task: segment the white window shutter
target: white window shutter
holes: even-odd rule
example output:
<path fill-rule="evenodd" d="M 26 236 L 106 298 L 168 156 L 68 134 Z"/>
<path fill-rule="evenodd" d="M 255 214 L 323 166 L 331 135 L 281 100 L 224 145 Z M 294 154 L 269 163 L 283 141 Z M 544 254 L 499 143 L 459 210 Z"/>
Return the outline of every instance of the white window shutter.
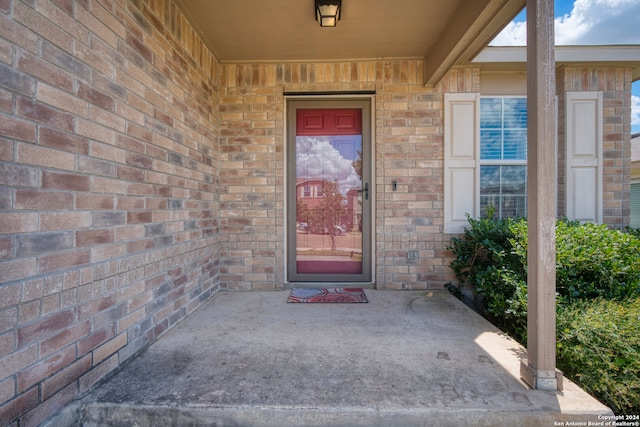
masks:
<path fill-rule="evenodd" d="M 602 190 L 603 186 L 603 111 L 602 92 L 567 92 L 566 97 L 566 214 L 569 219 L 585 222 L 601 223 L 603 212 Z"/>
<path fill-rule="evenodd" d="M 444 233 L 462 233 L 464 227 L 468 226 L 467 213 L 475 218 L 479 213 L 479 168 L 477 164 L 479 160 L 479 94 L 471 93 L 446 93 L 444 99 L 444 142 L 445 146 L 444 207 L 445 222 Z"/>

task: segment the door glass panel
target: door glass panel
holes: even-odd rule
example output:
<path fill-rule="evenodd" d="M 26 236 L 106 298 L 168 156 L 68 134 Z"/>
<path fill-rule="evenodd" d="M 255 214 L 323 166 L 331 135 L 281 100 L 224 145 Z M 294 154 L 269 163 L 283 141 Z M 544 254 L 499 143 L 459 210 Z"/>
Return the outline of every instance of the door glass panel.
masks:
<path fill-rule="evenodd" d="M 335 119 L 335 126 L 321 127 L 324 131 L 317 129 L 304 135 L 305 131 L 298 128 L 296 138 L 295 152 L 296 166 L 296 201 L 295 214 L 296 218 L 295 261 L 297 274 L 338 274 L 343 275 L 363 273 L 362 236 L 363 195 L 362 168 L 363 153 L 361 128 L 360 124 L 355 128 L 358 133 L 354 134 L 354 128 L 341 129 L 342 117 L 338 114 L 324 115 Z"/>

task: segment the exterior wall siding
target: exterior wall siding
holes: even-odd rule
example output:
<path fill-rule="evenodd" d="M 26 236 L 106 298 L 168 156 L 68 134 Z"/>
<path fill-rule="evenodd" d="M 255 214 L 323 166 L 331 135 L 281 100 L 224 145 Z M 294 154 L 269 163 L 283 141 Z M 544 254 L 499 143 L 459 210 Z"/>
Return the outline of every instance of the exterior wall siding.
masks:
<path fill-rule="evenodd" d="M 479 91 L 479 73 L 477 69 L 453 70 L 434 90 L 423 87 L 423 60 L 324 63 L 222 64 L 220 81 L 220 226 L 228 244 L 221 254 L 220 285 L 226 289 L 280 289 L 284 287 L 285 197 L 285 92 L 375 91 L 375 154 L 376 210 L 375 214 L 376 266 L 376 281 L 378 289 L 421 289 L 441 286 L 452 278 L 449 267 L 448 236 L 443 234 L 443 146 L 442 125 L 444 92 Z M 407 260 L 408 250 L 419 250 L 419 260 Z M 397 191 L 391 191 L 394 179 L 398 184 Z"/>
<path fill-rule="evenodd" d="M 220 242 L 217 199 L 218 185 L 218 65 L 172 2 L 163 0 L 113 1 L 32 1 L 0 0 L 0 425 L 36 426 L 96 383 L 194 310 L 218 289 L 218 247 Z"/>
<path fill-rule="evenodd" d="M 558 152 L 559 178 L 558 187 L 559 196 L 558 207 L 559 215 L 566 215 L 565 196 L 565 142 L 566 138 L 565 119 L 565 93 L 569 91 L 601 91 L 603 95 L 603 151 L 604 155 L 603 168 L 603 223 L 619 228 L 629 225 L 630 210 L 631 130 L 631 70 L 623 68 L 591 68 L 565 67 L 558 71 L 556 78 L 559 110 L 558 121 Z"/>
<path fill-rule="evenodd" d="M 448 266 L 450 235 L 444 234 L 444 173 L 443 100 L 446 92 L 480 92 L 480 68 L 453 69 L 435 88 L 423 87 L 424 62 L 420 59 L 289 63 L 218 63 L 171 0 L 0 0 L 0 424 L 34 426 L 86 391 L 198 307 L 218 290 L 275 290 L 285 286 L 285 92 L 375 91 L 374 134 L 375 217 L 374 222 L 376 287 L 389 290 L 439 288 L 454 278 Z M 605 94 L 605 222 L 615 226 L 625 225 L 629 217 L 629 132 L 631 73 L 624 69 L 565 69 L 559 72 L 559 94 L 566 90 L 602 90 Z M 407 260 L 408 250 L 418 250 L 419 260 Z"/>

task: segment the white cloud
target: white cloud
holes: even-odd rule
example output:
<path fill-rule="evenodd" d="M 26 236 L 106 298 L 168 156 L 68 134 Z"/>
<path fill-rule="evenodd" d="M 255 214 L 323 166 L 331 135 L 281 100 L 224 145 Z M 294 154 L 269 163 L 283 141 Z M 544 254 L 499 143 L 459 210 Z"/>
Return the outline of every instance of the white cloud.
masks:
<path fill-rule="evenodd" d="M 526 46 L 526 22 L 511 22 L 505 28 L 502 32 L 498 34 L 490 44 L 490 45 L 495 46 Z"/>
<path fill-rule="evenodd" d="M 631 125 L 633 126 L 640 125 L 640 96 L 632 96 L 631 99 L 631 111 L 632 109 L 631 118 Z"/>
<path fill-rule="evenodd" d="M 557 45 L 591 45 L 614 44 L 640 44 L 640 0 L 576 0 L 570 14 L 555 18 L 555 33 Z M 518 45 L 522 46 L 526 44 L 526 25 L 522 22 L 511 22 L 490 44 L 496 46 L 511 46 Z"/>
<path fill-rule="evenodd" d="M 297 137 L 296 146 L 296 156 L 297 178 L 317 178 L 332 181 L 337 181 L 342 194 L 355 187 L 361 187 L 361 181 L 354 168 L 351 161 L 343 157 L 338 150 L 334 148 L 326 137 Z"/>

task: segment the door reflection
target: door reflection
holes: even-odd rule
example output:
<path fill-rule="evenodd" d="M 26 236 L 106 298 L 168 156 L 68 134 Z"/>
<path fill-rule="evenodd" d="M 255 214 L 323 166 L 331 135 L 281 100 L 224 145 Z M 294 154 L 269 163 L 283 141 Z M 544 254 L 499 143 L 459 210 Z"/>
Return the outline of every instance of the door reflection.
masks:
<path fill-rule="evenodd" d="M 362 135 L 299 136 L 296 139 L 296 261 L 297 273 L 306 274 L 362 274 Z"/>

